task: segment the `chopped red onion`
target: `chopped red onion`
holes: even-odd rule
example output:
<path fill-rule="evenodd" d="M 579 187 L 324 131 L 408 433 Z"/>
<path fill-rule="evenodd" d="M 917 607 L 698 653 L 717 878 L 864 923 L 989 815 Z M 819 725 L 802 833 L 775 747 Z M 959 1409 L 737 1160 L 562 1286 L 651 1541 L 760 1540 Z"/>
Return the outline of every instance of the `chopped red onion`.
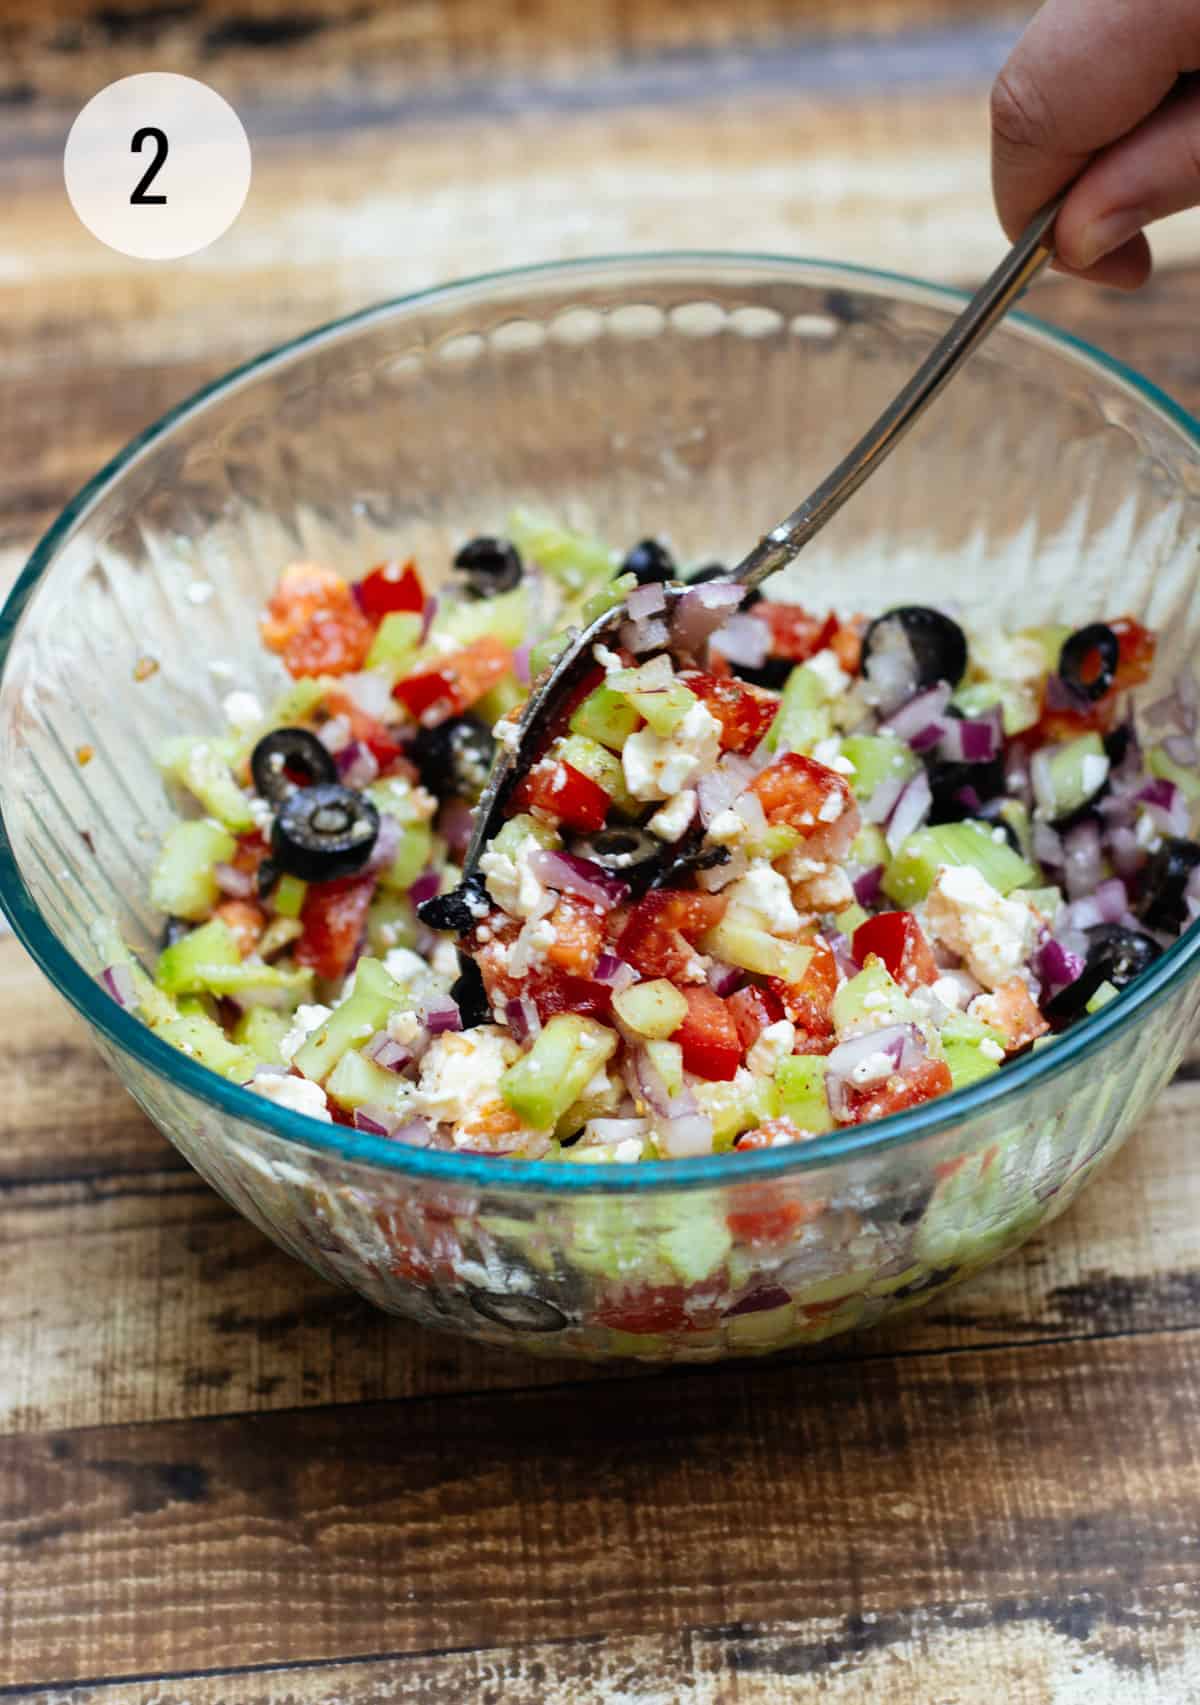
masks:
<path fill-rule="evenodd" d="M 752 834 L 760 834 L 766 831 L 768 825 L 764 808 L 760 799 L 756 793 L 747 790 L 736 801 L 734 809 Z"/>
<path fill-rule="evenodd" d="M 1028 807 L 1032 805 L 1032 798 L 1029 768 L 1030 759 L 1028 750 L 1022 741 L 1016 740 L 1009 743 L 1005 756 L 1005 790 L 1009 796 L 1022 802 Z"/>
<path fill-rule="evenodd" d="M 719 960 L 713 960 L 707 974 L 708 987 L 715 993 L 724 998 L 736 991 L 745 974 L 740 968 L 729 965 Z"/>
<path fill-rule="evenodd" d="M 790 1293 L 777 1284 L 762 1284 L 724 1311 L 723 1318 L 727 1319 L 787 1306 L 792 1300 Z"/>
<path fill-rule="evenodd" d="M 565 852 L 540 849 L 529 856 L 529 868 L 541 882 L 559 891 L 573 894 L 607 910 L 619 905 L 629 894 L 629 885 L 592 861 Z"/>
<path fill-rule="evenodd" d="M 542 1027 L 540 1018 L 534 1001 L 529 996 L 519 996 L 507 1001 L 505 1007 L 506 1024 L 518 1042 L 523 1044 L 538 1035 Z"/>
<path fill-rule="evenodd" d="M 1050 936 L 1033 956 L 1032 969 L 1041 985 L 1045 996 L 1049 998 L 1076 980 L 1082 973 L 1085 962 L 1083 957 L 1067 948 L 1061 941 Z"/>
<path fill-rule="evenodd" d="M 1053 868 L 1060 868 L 1066 860 L 1062 837 L 1045 822 L 1038 820 L 1034 822 L 1032 833 L 1032 847 L 1035 857 L 1041 864 Z"/>
<path fill-rule="evenodd" d="M 660 1143 L 670 1158 L 688 1158 L 711 1153 L 713 1148 L 713 1126 L 711 1118 L 707 1114 L 696 1112 L 676 1115 L 664 1119 L 659 1129 Z"/>
<path fill-rule="evenodd" d="M 712 648 L 734 665 L 760 669 L 770 654 L 771 638 L 770 629 L 762 619 L 746 612 L 739 612 L 733 616 L 714 634 L 710 643 Z"/>
<path fill-rule="evenodd" d="M 1102 874 L 1102 854 L 1099 830 L 1094 820 L 1085 820 L 1069 830 L 1063 838 L 1065 885 L 1068 898 L 1073 900 L 1092 894 L 1099 884 Z"/>
<path fill-rule="evenodd" d="M 319 740 L 331 754 L 335 756 L 351 743 L 352 737 L 351 723 L 347 717 L 340 715 L 328 719 L 317 731 Z"/>
<path fill-rule="evenodd" d="M 409 898 L 414 907 L 436 896 L 439 890 L 441 880 L 440 873 L 431 869 L 426 869 L 414 881 L 409 890 Z"/>
<path fill-rule="evenodd" d="M 712 634 L 741 602 L 745 594 L 745 588 L 730 583 L 712 582 L 689 590 L 680 597 L 675 608 L 672 621 L 673 638 L 679 649 L 692 655 L 698 655 Z"/>
<path fill-rule="evenodd" d="M 460 1031 L 462 1027 L 461 1013 L 458 1004 L 448 995 L 435 994 L 427 997 L 419 1002 L 417 1010 L 425 1026 L 431 1034 L 436 1035 L 446 1032 Z"/>
<path fill-rule="evenodd" d="M 400 1073 L 414 1058 L 413 1049 L 393 1039 L 385 1029 L 375 1033 L 362 1050 L 364 1057 L 384 1069 Z"/>
<path fill-rule="evenodd" d="M 392 1130 L 390 1134 L 393 1141 L 409 1146 L 422 1148 L 430 1146 L 433 1140 L 433 1130 L 425 1119 L 415 1116 Z"/>
<path fill-rule="evenodd" d="M 629 621 L 622 624 L 619 631 L 620 643 L 630 651 L 639 656 L 648 652 L 661 652 L 669 645 L 670 631 L 666 622 L 656 616 L 638 621 Z"/>
<path fill-rule="evenodd" d="M 926 1056 L 926 1049 L 922 1032 L 914 1025 L 893 1025 L 864 1033 L 840 1043 L 828 1056 L 825 1082 L 830 1108 L 836 1118 L 845 1118 L 850 1108 L 849 1092 L 853 1083 L 853 1073 L 866 1061 L 876 1055 L 885 1055 L 894 1070 L 902 1072 L 910 1070 Z"/>
<path fill-rule="evenodd" d="M 513 672 L 520 683 L 526 686 L 530 685 L 531 681 L 530 663 L 531 645 L 527 642 L 523 642 L 514 649 L 512 657 Z"/>
<path fill-rule="evenodd" d="M 100 979 L 106 991 L 117 1004 L 126 1010 L 132 1010 L 137 1004 L 136 988 L 131 968 L 127 964 L 117 963 L 102 970 Z"/>
<path fill-rule="evenodd" d="M 852 953 L 850 941 L 842 932 L 834 930 L 825 933 L 825 939 L 832 952 L 839 972 L 848 978 L 855 976 L 861 968 Z"/>
<path fill-rule="evenodd" d="M 1186 799 L 1176 784 L 1155 777 L 1141 789 L 1136 796 L 1137 803 L 1143 808 L 1163 834 L 1176 837 L 1187 837 L 1190 827 L 1190 813 Z"/>
<path fill-rule="evenodd" d="M 336 754 L 336 762 L 339 778 L 344 786 L 353 790 L 360 790 L 370 785 L 379 776 L 379 765 L 369 747 L 358 741 L 351 741 Z"/>
<path fill-rule="evenodd" d="M 1002 721 L 998 706 L 994 711 L 976 719 L 948 719 L 945 733 L 940 744 L 940 753 L 947 761 L 971 764 L 989 762 L 1001 751 L 1003 741 Z"/>
<path fill-rule="evenodd" d="M 1116 872 L 1121 877 L 1130 878 L 1138 872 L 1145 860 L 1145 851 L 1138 840 L 1135 831 L 1127 826 L 1120 825 L 1109 829 L 1108 844 L 1111 861 Z"/>
<path fill-rule="evenodd" d="M 943 714 L 951 694 L 951 687 L 945 683 L 940 683 L 919 693 L 900 706 L 880 726 L 880 732 L 910 743 L 929 728 L 943 725 Z"/>
<path fill-rule="evenodd" d="M 892 814 L 905 789 L 904 779 L 897 776 L 888 776 L 879 782 L 869 798 L 859 806 L 863 822 L 870 824 L 884 823 Z"/>
<path fill-rule="evenodd" d="M 1163 749 L 1172 762 L 1186 768 L 1194 768 L 1200 761 L 1200 754 L 1193 739 L 1186 735 L 1174 734 L 1167 737 L 1163 742 Z"/>
<path fill-rule="evenodd" d="M 890 851 L 895 854 L 903 843 L 925 820 L 932 805 L 932 789 L 927 772 L 922 768 L 906 785 L 891 814 L 886 831 L 886 839 Z"/>
<path fill-rule="evenodd" d="M 395 859 L 401 840 L 401 830 L 398 822 L 390 814 L 381 814 L 377 837 L 369 859 L 364 869 L 364 874 L 376 874 L 390 868 Z"/>
<path fill-rule="evenodd" d="M 356 1108 L 353 1116 L 354 1128 L 368 1134 L 386 1137 L 392 1135 L 396 1122 L 395 1116 L 385 1109 L 373 1105 Z"/>
<path fill-rule="evenodd" d="M 420 641 L 423 645 L 427 638 L 438 610 L 438 597 L 431 595 L 426 600 L 423 608 Z"/>
<path fill-rule="evenodd" d="M 632 966 L 611 953 L 601 953 L 597 961 L 593 975 L 593 980 L 619 992 L 637 980 L 637 974 Z"/>
<path fill-rule="evenodd" d="M 941 742 L 948 729 L 952 724 L 949 719 L 929 723 L 910 739 L 908 743 L 912 751 L 919 755 L 931 750 Z"/>
<path fill-rule="evenodd" d="M 457 860 L 461 860 L 470 842 L 474 826 L 474 811 L 465 799 L 455 798 L 443 805 L 438 815 L 437 832 L 443 838 L 452 856 Z"/>
<path fill-rule="evenodd" d="M 1100 921 L 1107 923 L 1118 922 L 1128 909 L 1129 899 L 1125 884 L 1118 876 L 1101 882 L 1090 899 L 1100 912 Z"/>
<path fill-rule="evenodd" d="M 213 873 L 220 892 L 232 898 L 245 899 L 255 894 L 257 885 L 254 876 L 227 863 L 221 862 L 214 866 Z"/>
<path fill-rule="evenodd" d="M 870 908 L 876 903 L 880 895 L 885 866 L 880 864 L 862 872 L 852 880 L 856 901 L 865 908 Z"/>
<path fill-rule="evenodd" d="M 658 614 L 666 608 L 666 596 L 663 582 L 657 581 L 638 586 L 627 596 L 626 603 L 631 618 L 636 622 Z"/>

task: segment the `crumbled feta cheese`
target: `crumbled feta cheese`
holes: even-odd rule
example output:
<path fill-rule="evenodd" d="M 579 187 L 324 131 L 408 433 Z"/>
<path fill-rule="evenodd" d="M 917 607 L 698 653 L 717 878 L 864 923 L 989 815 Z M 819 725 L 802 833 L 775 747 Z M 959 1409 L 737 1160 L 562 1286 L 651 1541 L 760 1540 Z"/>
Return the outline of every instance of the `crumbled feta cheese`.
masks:
<path fill-rule="evenodd" d="M 790 888 L 784 876 L 765 863 L 758 862 L 729 888 L 730 906 L 754 913 L 772 934 L 789 935 L 799 931 L 802 919 L 793 904 Z"/>
<path fill-rule="evenodd" d="M 994 989 L 1017 973 L 1034 948 L 1037 924 L 1032 910 L 1021 901 L 1003 898 L 978 870 L 971 866 L 941 867 L 924 907 L 925 920 L 933 938 L 964 958 L 970 972 L 985 988 Z"/>
<path fill-rule="evenodd" d="M 415 1012 L 398 1009 L 392 1012 L 387 1023 L 387 1034 L 392 1040 L 407 1046 L 418 1038 L 423 1028 L 421 1020 Z"/>
<path fill-rule="evenodd" d="M 687 712 L 669 737 L 661 737 L 646 727 L 629 736 L 622 751 L 622 762 L 626 783 L 633 797 L 640 800 L 667 799 L 689 787 L 715 766 L 720 750 L 721 725 L 698 700 Z"/>
<path fill-rule="evenodd" d="M 209 662 L 208 667 L 210 672 L 216 680 L 228 681 L 233 679 L 235 672 L 233 664 L 227 660 L 215 659 Z"/>
<path fill-rule="evenodd" d="M 612 1152 L 614 1161 L 620 1164 L 629 1164 L 640 1160 L 643 1152 L 643 1145 L 641 1139 L 634 1137 L 629 1137 L 622 1140 L 615 1145 Z"/>
<path fill-rule="evenodd" d="M 869 1087 L 885 1081 L 896 1069 L 894 1062 L 890 1055 L 881 1051 L 876 1051 L 867 1055 L 854 1066 L 849 1073 L 850 1081 L 857 1087 Z"/>
<path fill-rule="evenodd" d="M 257 829 L 265 838 L 270 839 L 274 825 L 274 813 L 268 801 L 252 795 L 247 801 L 248 809 Z"/>
<path fill-rule="evenodd" d="M 813 747 L 812 754 L 814 760 L 842 775 L 853 776 L 856 772 L 855 765 L 840 752 L 840 737 L 834 735 L 819 742 Z"/>
<path fill-rule="evenodd" d="M 258 727 L 264 720 L 264 710 L 258 698 L 251 691 L 235 690 L 226 696 L 222 706 L 224 717 L 229 726 L 238 733 L 249 732 Z"/>
<path fill-rule="evenodd" d="M 986 1038 L 979 1043 L 979 1052 L 987 1059 L 997 1064 L 1003 1061 L 1005 1054 L 1004 1048 L 997 1042 L 990 1038 Z"/>
<path fill-rule="evenodd" d="M 748 823 L 733 809 L 726 809 L 715 816 L 706 831 L 706 838 L 715 845 L 731 846 L 744 837 L 748 831 Z"/>
<path fill-rule="evenodd" d="M 292 1025 L 279 1044 L 279 1050 L 284 1062 L 290 1065 L 295 1055 L 303 1045 L 309 1035 L 316 1031 L 332 1014 L 332 1008 L 319 1004 L 306 1005 L 302 1003 L 295 1012 Z"/>
<path fill-rule="evenodd" d="M 511 751 L 516 751 L 520 742 L 520 728 L 519 719 L 507 713 L 493 724 L 493 737 L 500 746 Z"/>
<path fill-rule="evenodd" d="M 383 961 L 384 971 L 398 983 L 403 984 L 415 981 L 422 984 L 427 980 L 428 970 L 427 962 L 419 955 L 408 948 L 398 947 L 389 950 Z"/>
<path fill-rule="evenodd" d="M 1100 790 L 1107 777 L 1110 765 L 1108 757 L 1102 754 L 1088 753 L 1083 756 L 1081 766 L 1081 781 L 1085 794 L 1090 797 Z"/>
<path fill-rule="evenodd" d="M 529 918 L 538 910 L 548 892 L 530 867 L 529 861 L 532 855 L 542 849 L 540 843 L 533 834 L 526 834 L 511 855 L 491 848 L 480 859 L 479 869 L 485 878 L 490 895 L 501 908 L 512 917 Z"/>
<path fill-rule="evenodd" d="M 824 823 L 831 823 L 837 821 L 843 814 L 845 807 L 845 802 L 840 792 L 830 791 L 822 801 L 817 814 L 818 820 Z"/>
<path fill-rule="evenodd" d="M 827 648 L 817 653 L 807 661 L 806 667 L 819 677 L 828 697 L 832 699 L 839 697 L 850 685 L 850 678 L 841 667 L 836 655 L 832 650 Z"/>
<path fill-rule="evenodd" d="M 481 1104 L 496 1099 L 500 1077 L 519 1056 L 520 1048 L 509 1034 L 497 1026 L 479 1026 L 469 1031 L 435 1036 L 423 1058 L 419 1083 L 413 1101 L 413 1109 L 439 1123 L 457 1124 L 469 1119 Z"/>
<path fill-rule="evenodd" d="M 1151 852 L 1157 851 L 1162 844 L 1161 835 L 1157 825 L 1149 813 L 1141 811 L 1138 815 L 1135 827 L 1135 837 L 1139 847 Z"/>
<path fill-rule="evenodd" d="M 965 1003 L 968 992 L 957 978 L 946 974 L 937 978 L 931 986 L 931 992 L 943 1005 L 953 1010 L 960 1010 Z"/>
<path fill-rule="evenodd" d="M 671 844 L 680 839 L 691 823 L 696 810 L 697 796 L 694 790 L 688 789 L 678 794 L 655 812 L 646 825 L 650 833 Z"/>
<path fill-rule="evenodd" d="M 456 945 L 453 940 L 443 939 L 438 941 L 430 960 L 430 968 L 438 979 L 448 984 L 457 979 L 460 970 Z"/>
<path fill-rule="evenodd" d="M 254 1078 L 249 1086 L 253 1092 L 277 1105 L 324 1122 L 333 1122 L 327 1107 L 325 1092 L 319 1085 L 307 1079 L 293 1075 L 263 1074 Z"/>
<path fill-rule="evenodd" d="M 800 850 L 789 855 L 785 867 L 787 876 L 793 885 L 793 898 L 798 905 L 812 911 L 838 912 L 854 901 L 853 886 L 846 871 L 835 862 L 813 859 Z"/>
<path fill-rule="evenodd" d="M 618 655 L 602 644 L 598 643 L 593 648 L 593 657 L 595 662 L 605 670 L 606 674 L 610 674 L 624 670 L 625 666 Z"/>
<path fill-rule="evenodd" d="M 782 1019 L 764 1028 L 746 1055 L 746 1066 L 757 1077 L 773 1077 L 779 1063 L 793 1052 L 796 1036 L 795 1024 L 787 1019 Z"/>

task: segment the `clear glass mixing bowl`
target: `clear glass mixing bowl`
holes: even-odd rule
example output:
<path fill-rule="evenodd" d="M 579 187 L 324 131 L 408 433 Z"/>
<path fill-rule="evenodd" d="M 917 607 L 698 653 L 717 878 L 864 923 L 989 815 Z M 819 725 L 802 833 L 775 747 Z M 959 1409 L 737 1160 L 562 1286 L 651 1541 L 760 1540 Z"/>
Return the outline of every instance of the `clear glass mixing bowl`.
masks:
<path fill-rule="evenodd" d="M 169 814 L 152 756 L 164 735 L 213 727 L 232 685 L 273 694 L 277 665 L 258 646 L 254 615 L 284 562 L 304 554 L 356 573 L 385 554 L 413 552 L 429 571 L 469 532 L 496 529 L 514 501 L 543 506 L 620 543 L 667 533 L 682 556 L 735 558 L 817 481 L 914 367 L 960 305 L 955 293 L 884 275 L 778 258 L 680 255 L 571 264 L 486 278 L 402 300 L 317 332 L 223 379 L 143 434 L 77 497 L 37 549 L 0 617 L 0 902 L 37 963 L 91 1024 L 100 1050 L 140 1104 L 204 1177 L 287 1251 L 388 1310 L 499 1343 L 588 1357 L 707 1360 L 812 1341 L 918 1305 L 1016 1245 L 1071 1201 L 1171 1077 L 1194 1025 L 1200 938 L 1194 929 L 1128 994 L 1048 1049 L 972 1088 L 903 1115 L 782 1150 L 637 1167 L 523 1163 L 409 1150 L 279 1109 L 170 1049 L 100 991 L 88 926 L 112 916 L 138 950 L 152 951 L 160 923 L 146 903 L 148 870 Z M 807 552 L 790 576 L 794 596 L 866 613 L 904 601 L 951 601 L 999 627 L 1131 613 L 1162 634 L 1157 690 L 1195 650 L 1200 614 L 1194 534 L 1200 481 L 1197 424 L 1137 376 L 1058 333 L 1015 319 L 997 333 L 902 450 Z"/>

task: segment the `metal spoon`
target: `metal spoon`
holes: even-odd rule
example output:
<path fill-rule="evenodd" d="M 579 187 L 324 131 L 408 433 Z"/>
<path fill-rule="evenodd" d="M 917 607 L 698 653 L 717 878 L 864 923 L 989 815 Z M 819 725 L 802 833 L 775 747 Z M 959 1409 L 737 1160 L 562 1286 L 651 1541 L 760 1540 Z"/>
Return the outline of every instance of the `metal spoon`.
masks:
<path fill-rule="evenodd" d="M 763 537 L 736 568 L 721 579 L 752 589 L 790 562 L 883 463 L 967 359 L 1051 259 L 1053 225 L 1068 192 L 1064 191 L 1038 214 L 910 380 L 848 455 L 796 510 Z M 530 766 L 541 730 L 577 684 L 581 671 L 591 664 L 593 646 L 612 640 L 629 613 L 621 604 L 595 620 L 571 642 L 551 670 L 531 691 L 512 743 L 500 746 L 486 787 L 476 811 L 474 830 L 463 864 L 464 881 L 476 875 L 479 860 L 500 825 L 499 818 L 516 783 Z M 668 606 L 691 589 L 684 582 L 664 585 Z"/>

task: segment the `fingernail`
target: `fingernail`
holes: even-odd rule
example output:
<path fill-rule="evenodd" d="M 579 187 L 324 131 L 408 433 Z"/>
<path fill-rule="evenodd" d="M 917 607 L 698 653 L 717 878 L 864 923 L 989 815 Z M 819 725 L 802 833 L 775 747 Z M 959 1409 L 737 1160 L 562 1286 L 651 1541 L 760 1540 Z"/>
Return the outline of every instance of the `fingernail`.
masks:
<path fill-rule="evenodd" d="M 1138 234 L 1150 220 L 1145 210 L 1135 208 L 1117 211 L 1091 223 L 1084 228 L 1077 243 L 1075 264 L 1079 270 L 1086 270 Z"/>

